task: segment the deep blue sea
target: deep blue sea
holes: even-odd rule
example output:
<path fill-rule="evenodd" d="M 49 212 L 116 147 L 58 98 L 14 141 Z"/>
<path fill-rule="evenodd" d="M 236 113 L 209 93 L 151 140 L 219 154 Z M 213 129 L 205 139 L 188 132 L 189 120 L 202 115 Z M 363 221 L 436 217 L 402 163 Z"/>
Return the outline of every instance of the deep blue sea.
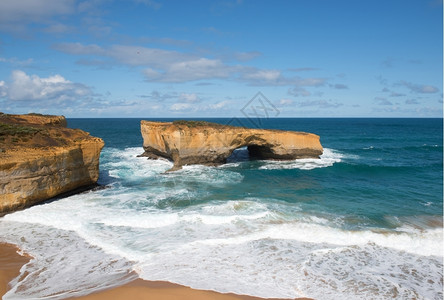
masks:
<path fill-rule="evenodd" d="M 202 119 L 218 123 L 248 125 L 253 127 L 311 132 L 320 135 L 324 153 L 320 158 L 289 161 L 250 160 L 247 149 L 236 149 L 227 164 L 218 167 L 186 166 L 177 172 L 165 173 L 173 164 L 164 160 L 149 160 L 136 156 L 143 153 L 139 119 L 68 119 L 68 127 L 82 129 L 104 139 L 106 146 L 102 151 L 99 183 L 109 187 L 68 197 L 11 214 L 0 219 L 0 240 L 16 244 L 35 258 L 21 270 L 23 275 L 3 299 L 57 299 L 74 296 L 120 284 L 138 277 L 149 280 L 164 280 L 196 288 L 264 297 L 334 299 L 443 299 L 443 119 L 277 118 L 257 120 L 253 123 L 246 119 Z M 148 119 L 166 121 L 173 119 Z"/>

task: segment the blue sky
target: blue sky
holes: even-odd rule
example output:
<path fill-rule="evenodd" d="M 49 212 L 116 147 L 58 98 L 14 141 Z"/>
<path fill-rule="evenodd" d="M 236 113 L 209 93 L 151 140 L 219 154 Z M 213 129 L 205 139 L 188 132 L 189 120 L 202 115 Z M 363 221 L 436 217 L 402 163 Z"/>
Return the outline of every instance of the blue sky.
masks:
<path fill-rule="evenodd" d="M 208 1 L 112 0 L 0 0 L 0 111 L 8 113 L 24 113 L 33 112 L 64 115 L 68 117 L 242 117 L 242 108 L 256 108 L 253 97 L 260 91 L 265 98 L 260 100 L 272 109 L 262 112 L 281 117 L 443 117 L 443 37 L 442 0 L 376 0 L 372 1 L 312 0 L 273 1 L 233 0 Z"/>

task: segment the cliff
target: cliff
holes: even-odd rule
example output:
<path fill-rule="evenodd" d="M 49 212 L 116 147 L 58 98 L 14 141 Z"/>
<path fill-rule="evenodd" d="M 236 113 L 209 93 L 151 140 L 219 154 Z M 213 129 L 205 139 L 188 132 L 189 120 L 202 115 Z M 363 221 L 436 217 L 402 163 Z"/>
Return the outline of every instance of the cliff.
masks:
<path fill-rule="evenodd" d="M 235 149 L 247 146 L 251 156 L 263 159 L 288 160 L 304 158 L 318 158 L 323 152 L 319 136 L 310 133 L 276 130 L 254 129 L 222 125 L 208 122 L 192 121 L 159 122 L 141 121 L 141 131 L 143 139 L 144 155 L 150 158 L 162 157 L 174 161 L 173 170 L 181 168 L 183 165 L 196 164 L 216 165 L 225 163 L 227 159 Z"/>
<path fill-rule="evenodd" d="M 99 172 L 99 156 L 104 144 L 102 139 L 91 136 L 82 130 L 66 128 L 66 119 L 62 116 L 47 116 L 34 114 L 24 115 L 9 115 L 0 113 L 0 215 L 27 207 L 63 193 L 94 184 L 98 180 Z"/>

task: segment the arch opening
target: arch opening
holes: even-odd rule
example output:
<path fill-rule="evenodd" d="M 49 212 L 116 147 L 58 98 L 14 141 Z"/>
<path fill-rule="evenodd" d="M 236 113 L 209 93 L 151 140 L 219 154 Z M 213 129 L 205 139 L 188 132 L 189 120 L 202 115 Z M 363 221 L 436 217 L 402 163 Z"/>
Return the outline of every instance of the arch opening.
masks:
<path fill-rule="evenodd" d="M 255 144 L 248 145 L 243 145 L 233 150 L 226 160 L 227 163 L 241 162 L 245 161 L 256 160 L 271 158 L 273 154 L 270 148 L 271 147 L 257 145 Z"/>

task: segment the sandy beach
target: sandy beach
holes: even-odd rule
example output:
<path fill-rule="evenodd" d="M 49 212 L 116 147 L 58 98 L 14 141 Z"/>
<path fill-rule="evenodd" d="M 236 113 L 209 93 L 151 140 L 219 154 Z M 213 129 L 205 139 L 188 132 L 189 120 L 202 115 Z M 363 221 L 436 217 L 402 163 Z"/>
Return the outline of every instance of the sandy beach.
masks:
<path fill-rule="evenodd" d="M 0 243 L 0 296 L 3 296 L 9 288 L 8 283 L 14 278 L 19 275 L 20 268 L 29 261 L 28 257 L 20 255 L 17 252 L 19 249 L 13 245 L 8 244 Z"/>
<path fill-rule="evenodd" d="M 112 289 L 88 295 L 83 297 L 72 298 L 70 299 L 89 300 L 102 300 L 109 299 L 124 300 L 128 299 L 147 300 L 183 300 L 187 299 L 200 300 L 208 299 L 213 300 L 259 300 L 265 298 L 251 297 L 253 296 L 238 295 L 230 293 L 225 294 L 209 291 L 197 290 L 168 282 L 152 282 L 139 279 L 126 285 Z M 305 298 L 299 298 L 299 300 L 303 300 Z"/>
<path fill-rule="evenodd" d="M 202 300 L 206 299 L 215 300 L 259 300 L 263 298 L 232 294 L 231 293 L 225 294 L 209 291 L 197 290 L 168 282 L 161 282 L 163 281 L 154 282 L 138 279 L 130 283 L 122 286 L 80 297 L 68 298 L 79 300 L 103 300 L 107 299 L 122 300 L 146 300 L 150 299 L 163 300 L 181 300 L 189 299 Z M 16 246 L 8 244 L 0 243 L 0 296 L 2 297 L 9 288 L 8 283 L 20 273 L 19 271 L 22 266 L 29 261 L 30 257 L 22 256 L 16 252 L 20 250 Z M 308 299 L 310 298 L 297 298 L 300 300 Z"/>

